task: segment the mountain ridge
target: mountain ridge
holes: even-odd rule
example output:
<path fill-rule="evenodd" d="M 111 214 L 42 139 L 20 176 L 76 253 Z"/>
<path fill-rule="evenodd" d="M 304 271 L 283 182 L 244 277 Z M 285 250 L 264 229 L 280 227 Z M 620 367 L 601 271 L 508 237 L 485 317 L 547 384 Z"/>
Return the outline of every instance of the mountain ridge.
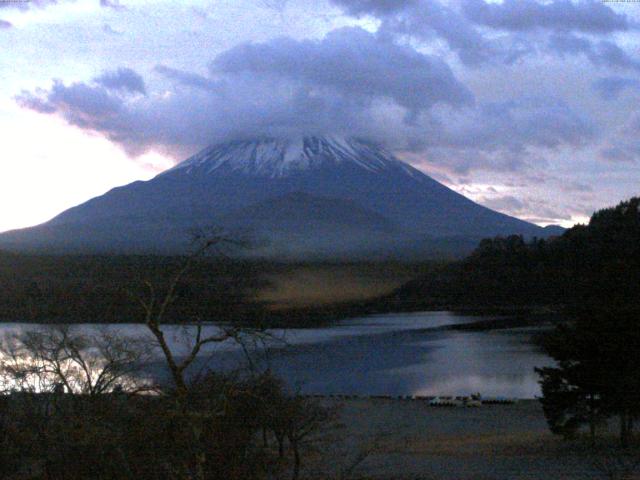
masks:
<path fill-rule="evenodd" d="M 517 234 L 544 237 L 552 231 L 486 208 L 455 192 L 397 158 L 385 149 L 360 139 L 310 136 L 297 139 L 260 138 L 253 140 L 239 140 L 212 145 L 152 179 L 114 188 L 105 194 L 63 212 L 44 224 L 27 229 L 0 234 L 0 247 L 35 250 L 147 253 L 184 253 L 187 243 L 187 232 L 194 228 L 215 225 L 253 230 L 268 242 L 275 242 L 272 249 L 261 249 L 260 256 L 285 255 L 288 248 L 302 257 L 316 254 L 315 247 L 326 256 L 354 254 L 357 250 L 363 255 L 402 256 L 408 244 L 419 250 L 428 250 L 426 239 L 445 239 L 449 237 L 476 239 L 489 236 Z M 296 236 L 288 239 L 282 216 L 282 208 L 295 208 L 294 204 L 305 213 L 290 212 L 291 217 L 297 217 Z M 392 232 L 372 226 L 376 223 L 394 226 Z M 333 213 L 322 219 L 321 208 Z M 322 245 L 322 235 L 332 239 Z M 366 216 L 377 221 L 367 225 Z M 295 242 L 308 246 L 301 249 Z"/>

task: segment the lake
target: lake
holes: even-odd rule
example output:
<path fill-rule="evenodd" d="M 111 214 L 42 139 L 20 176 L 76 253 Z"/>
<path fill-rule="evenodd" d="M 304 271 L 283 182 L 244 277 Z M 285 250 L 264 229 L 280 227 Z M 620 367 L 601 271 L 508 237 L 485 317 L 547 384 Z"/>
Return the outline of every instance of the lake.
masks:
<path fill-rule="evenodd" d="M 531 341 L 536 329 L 508 329 L 488 331 L 468 331 L 446 330 L 447 326 L 486 320 L 492 317 L 465 316 L 448 312 L 423 312 L 377 315 L 343 320 L 323 328 L 277 330 L 271 331 L 273 338 L 256 348 L 250 348 L 250 360 L 259 368 L 267 368 L 286 379 L 291 387 L 306 394 L 411 395 L 467 395 L 478 391 L 486 396 L 500 396 L 532 398 L 540 394 L 534 367 L 551 365 L 553 361 L 537 350 Z M 226 343 L 213 346 L 204 351 L 209 367 L 229 370 L 249 362 L 237 345 Z M 127 335 L 146 335 L 145 326 L 128 324 L 111 326 L 83 325 L 76 327 L 84 330 L 115 329 Z M 167 337 L 175 349 L 185 348 L 190 332 L 187 327 L 167 327 Z M 5 333 L 35 327 L 27 324 L 1 324 L 0 331 Z M 154 369 L 158 375 L 161 362 Z M 204 367 L 200 363 L 194 370 Z"/>

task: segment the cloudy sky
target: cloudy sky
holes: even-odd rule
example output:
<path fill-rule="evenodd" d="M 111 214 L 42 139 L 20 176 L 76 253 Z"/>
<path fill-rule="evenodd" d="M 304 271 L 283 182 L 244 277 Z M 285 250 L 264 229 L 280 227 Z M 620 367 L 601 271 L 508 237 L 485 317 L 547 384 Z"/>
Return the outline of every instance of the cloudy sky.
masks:
<path fill-rule="evenodd" d="M 135 0 L 0 0 L 0 202 L 0 231 L 40 223 L 67 208 L 124 183 L 149 178 L 209 144 L 233 138 L 260 135 L 336 134 L 361 136 L 383 143 L 405 160 L 450 187 L 491 208 L 541 224 L 558 223 L 568 226 L 585 220 L 595 210 L 640 193 L 640 3 L 556 0 L 229 0 L 189 1 Z"/>

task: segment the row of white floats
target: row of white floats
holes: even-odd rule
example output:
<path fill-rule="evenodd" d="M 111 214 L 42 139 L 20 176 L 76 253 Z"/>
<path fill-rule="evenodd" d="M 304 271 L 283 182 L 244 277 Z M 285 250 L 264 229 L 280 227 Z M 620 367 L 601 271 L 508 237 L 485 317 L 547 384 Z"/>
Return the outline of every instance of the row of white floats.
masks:
<path fill-rule="evenodd" d="M 483 397 L 479 395 L 465 396 L 401 396 L 379 395 L 361 396 L 363 395 L 307 395 L 305 397 L 339 399 L 343 400 L 354 399 L 377 399 L 392 400 L 419 401 L 428 402 L 429 406 L 440 407 L 479 407 L 482 405 L 498 405 L 515 404 L 519 399 L 506 397 Z"/>

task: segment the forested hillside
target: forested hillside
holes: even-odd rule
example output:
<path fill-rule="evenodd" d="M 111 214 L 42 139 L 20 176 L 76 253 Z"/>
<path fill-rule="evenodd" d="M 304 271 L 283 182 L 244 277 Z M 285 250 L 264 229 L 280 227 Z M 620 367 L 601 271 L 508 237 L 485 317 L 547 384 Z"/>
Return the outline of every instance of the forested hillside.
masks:
<path fill-rule="evenodd" d="M 560 236 L 545 240 L 537 238 L 528 243 L 520 236 L 501 237 L 483 240 L 472 254 L 464 260 L 443 266 L 433 273 L 417 278 L 396 291 L 389 300 L 406 308 L 460 307 L 479 308 L 522 306 L 566 306 L 577 307 L 604 302 L 613 303 L 637 304 L 640 291 L 640 197 L 635 197 L 614 207 L 601 210 L 595 213 L 588 224 L 573 227 Z"/>

